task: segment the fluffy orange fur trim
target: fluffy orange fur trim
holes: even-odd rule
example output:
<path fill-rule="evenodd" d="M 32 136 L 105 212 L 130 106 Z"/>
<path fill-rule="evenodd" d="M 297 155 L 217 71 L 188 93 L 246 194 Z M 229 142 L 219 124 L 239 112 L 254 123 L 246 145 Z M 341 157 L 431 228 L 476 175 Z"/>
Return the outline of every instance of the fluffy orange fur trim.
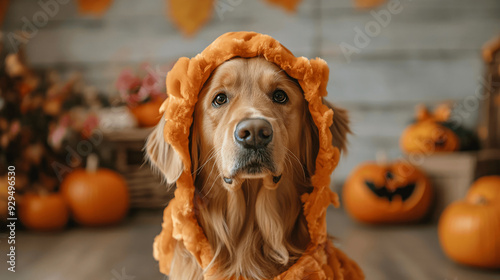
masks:
<path fill-rule="evenodd" d="M 330 190 L 330 175 L 338 163 L 340 154 L 339 150 L 332 146 L 332 136 L 329 128 L 332 124 L 333 111 L 323 104 L 322 98 L 328 94 L 326 88 L 329 75 L 329 69 L 325 61 L 319 58 L 309 60 L 303 57 L 296 57 L 276 40 L 269 36 L 251 32 L 233 32 L 224 34 L 217 39 L 202 52 L 193 58 L 180 58 L 168 74 L 166 82 L 168 97 L 161 109 L 165 117 L 164 138 L 178 153 L 183 162 L 184 170 L 176 183 L 177 187 L 174 198 L 164 212 L 163 231 L 155 238 L 154 249 L 154 256 L 159 261 L 161 273 L 169 274 L 175 243 L 182 242 L 187 250 L 195 257 L 202 268 L 206 268 L 212 260 L 214 253 L 195 216 L 193 201 L 195 188 L 191 172 L 191 164 L 189 148 L 189 137 L 194 108 L 203 85 L 217 66 L 234 57 L 263 57 L 270 62 L 275 63 L 290 76 L 298 81 L 304 92 L 304 97 L 309 105 L 309 109 L 319 134 L 319 151 L 316 161 L 316 171 L 311 180 L 314 190 L 309 194 L 305 194 L 302 199 L 306 219 L 311 240 L 305 252 L 293 266 L 273 279 L 277 280 L 320 279 L 365 279 L 358 266 L 328 240 L 326 226 L 326 209 L 331 203 L 338 207 L 338 195 Z"/>

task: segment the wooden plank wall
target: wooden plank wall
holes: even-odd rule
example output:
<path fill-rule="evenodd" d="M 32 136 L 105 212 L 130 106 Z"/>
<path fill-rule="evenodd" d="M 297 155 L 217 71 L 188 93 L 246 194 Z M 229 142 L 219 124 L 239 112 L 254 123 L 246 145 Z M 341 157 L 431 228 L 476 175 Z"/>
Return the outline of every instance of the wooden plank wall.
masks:
<path fill-rule="evenodd" d="M 115 0 L 109 11 L 101 18 L 78 15 L 74 0 L 67 4 L 59 5 L 59 11 L 30 40 L 27 48 L 30 61 L 38 67 L 52 67 L 67 73 L 77 70 L 83 72 L 86 81 L 105 92 L 114 92 L 113 83 L 122 67 L 148 61 L 153 66 L 170 63 L 181 56 L 193 56 L 221 34 L 229 31 L 250 30 L 272 35 L 296 54 L 308 57 L 323 57 L 329 64 L 331 69 L 328 99 L 350 110 L 354 135 L 350 140 L 350 150 L 335 173 L 335 181 L 341 181 L 360 161 L 373 159 L 377 150 L 386 150 L 391 158 L 399 157 L 398 137 L 413 115 L 413 107 L 420 102 L 431 104 L 443 100 L 454 100 L 460 103 L 477 90 L 480 85 L 483 68 L 480 56 L 480 48 L 485 41 L 500 33 L 500 0 L 400 0 L 397 13 L 391 14 L 391 19 L 371 37 L 370 42 L 347 60 L 339 46 L 347 44 L 353 45 L 357 30 L 371 25 L 375 18 L 373 14 L 387 12 L 389 3 L 373 10 L 362 11 L 353 8 L 351 0 L 303 0 L 296 14 L 289 14 L 260 0 L 220 1 L 235 7 L 221 15 L 215 13 L 211 21 L 194 38 L 184 38 L 165 16 L 167 12 L 165 1 L 155 0 L 142 1 L 130 0 Z M 36 1 L 16 0 L 11 2 L 2 29 L 7 33 L 23 26 L 23 17 L 30 19 L 41 8 Z M 476 122 L 477 109 L 472 109 L 471 116 L 463 118 L 465 123 L 472 125 Z"/>

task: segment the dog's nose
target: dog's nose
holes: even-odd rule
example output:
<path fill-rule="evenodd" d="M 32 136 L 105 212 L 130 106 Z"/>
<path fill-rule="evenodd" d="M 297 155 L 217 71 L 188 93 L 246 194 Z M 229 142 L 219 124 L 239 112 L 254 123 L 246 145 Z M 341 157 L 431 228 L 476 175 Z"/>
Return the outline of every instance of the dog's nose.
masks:
<path fill-rule="evenodd" d="M 237 124 L 234 135 L 236 142 L 245 148 L 251 148 L 255 149 L 264 147 L 271 142 L 273 135 L 273 130 L 271 124 L 267 120 L 258 118 L 253 118 L 249 119 L 246 119 Z"/>

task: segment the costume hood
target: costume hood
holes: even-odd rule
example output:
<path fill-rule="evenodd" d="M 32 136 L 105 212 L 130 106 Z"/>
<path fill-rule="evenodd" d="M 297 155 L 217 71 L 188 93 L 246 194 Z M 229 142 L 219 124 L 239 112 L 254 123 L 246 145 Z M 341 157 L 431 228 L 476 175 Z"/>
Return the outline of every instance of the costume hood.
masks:
<path fill-rule="evenodd" d="M 213 71 L 224 62 L 235 57 L 251 58 L 262 57 L 280 67 L 291 77 L 297 80 L 301 87 L 311 115 L 319 133 L 319 151 L 317 156 L 315 173 L 311 178 L 313 191 L 302 196 L 303 207 L 311 240 L 304 254 L 286 271 L 274 278 L 275 280 L 322 279 L 364 279 L 363 273 L 355 263 L 333 245 L 327 237 L 326 216 L 326 209 L 331 204 L 338 206 L 338 195 L 330 190 L 330 176 L 339 161 L 340 151 L 332 145 L 332 136 L 329 128 L 332 124 L 333 111 L 323 104 L 322 98 L 328 94 L 326 88 L 329 75 L 329 69 L 326 62 L 319 58 L 309 60 L 304 57 L 296 57 L 276 40 L 269 36 L 253 32 L 230 32 L 219 37 L 203 51 L 191 59 L 182 56 L 167 75 L 166 83 L 168 95 L 160 110 L 165 117 L 164 138 L 175 150 L 183 162 L 184 170 L 176 182 L 175 196 L 165 209 L 162 232 L 154 239 L 154 258 L 159 261 L 160 271 L 165 274 L 169 273 L 176 242 L 183 242 L 184 246 L 196 259 L 202 268 L 206 268 L 212 260 L 214 253 L 206 237 L 195 216 L 193 200 L 195 188 L 192 175 L 189 142 L 190 127 L 193 121 L 193 114 L 200 90 Z"/>

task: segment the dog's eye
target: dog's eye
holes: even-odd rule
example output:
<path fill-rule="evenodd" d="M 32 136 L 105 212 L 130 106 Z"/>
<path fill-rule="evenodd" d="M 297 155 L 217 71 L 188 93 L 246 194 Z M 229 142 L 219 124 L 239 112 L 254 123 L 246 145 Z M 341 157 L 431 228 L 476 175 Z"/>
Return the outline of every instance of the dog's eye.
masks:
<path fill-rule="evenodd" d="M 282 104 L 284 104 L 288 101 L 288 97 L 286 93 L 282 90 L 278 90 L 274 91 L 272 98 L 274 102 Z"/>
<path fill-rule="evenodd" d="M 212 105 L 215 107 L 221 106 L 222 105 L 226 103 L 227 103 L 228 99 L 226 94 L 221 93 L 217 95 L 212 102 Z"/>

